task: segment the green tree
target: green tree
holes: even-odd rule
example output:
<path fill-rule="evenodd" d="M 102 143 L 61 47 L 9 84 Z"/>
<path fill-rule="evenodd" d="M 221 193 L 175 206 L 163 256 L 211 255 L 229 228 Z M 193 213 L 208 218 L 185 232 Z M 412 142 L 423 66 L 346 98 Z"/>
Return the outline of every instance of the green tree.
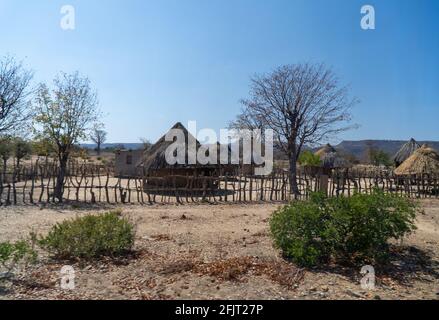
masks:
<path fill-rule="evenodd" d="M 0 137 L 0 156 L 2 163 L 2 180 L 4 181 L 6 178 L 7 166 L 7 162 L 12 155 L 13 153 L 13 146 L 9 137 Z"/>
<path fill-rule="evenodd" d="M 300 154 L 298 161 L 301 166 L 321 166 L 322 164 L 322 162 L 319 156 L 315 154 L 308 150 L 306 150 Z"/>
<path fill-rule="evenodd" d="M 98 109 L 98 104 L 97 95 L 91 86 L 90 80 L 86 77 L 81 77 L 78 72 L 71 74 L 62 73 L 55 78 L 52 91 L 45 84 L 41 84 L 37 90 L 37 94 L 35 116 L 35 129 L 38 137 L 48 139 L 55 147 L 55 152 L 59 163 L 59 167 L 54 194 L 59 202 L 63 202 L 64 183 L 67 171 L 67 166 L 74 144 L 88 137 L 90 132 L 100 116 Z"/>
<path fill-rule="evenodd" d="M 31 154 L 32 150 L 31 145 L 30 143 L 21 138 L 18 137 L 13 139 L 12 147 L 14 156 L 16 161 L 16 164 L 15 162 L 17 168 L 19 167 L 22 159 Z"/>
<path fill-rule="evenodd" d="M 370 163 L 376 166 L 384 165 L 385 166 L 391 166 L 392 162 L 390 157 L 387 153 L 382 150 L 374 148 L 370 148 L 368 152 L 368 155 Z"/>
<path fill-rule="evenodd" d="M 55 147 L 50 139 L 46 138 L 41 138 L 43 139 L 34 140 L 32 143 L 32 149 L 35 154 L 39 157 L 43 157 L 44 158 L 46 163 L 47 163 L 48 159 L 51 155 L 55 153 Z"/>

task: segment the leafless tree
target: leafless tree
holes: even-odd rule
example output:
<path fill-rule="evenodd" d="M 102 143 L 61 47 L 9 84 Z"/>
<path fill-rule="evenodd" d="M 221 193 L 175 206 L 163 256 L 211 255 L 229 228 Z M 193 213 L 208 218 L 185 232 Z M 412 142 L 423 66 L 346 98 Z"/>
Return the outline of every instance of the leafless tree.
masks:
<path fill-rule="evenodd" d="M 353 126 L 348 124 L 351 118 L 350 110 L 359 100 L 349 97 L 349 88 L 339 84 L 339 80 L 331 69 L 322 64 L 298 64 L 282 66 L 270 73 L 253 77 L 251 81 L 250 98 L 242 101 L 243 107 L 242 111 L 235 121 L 231 123 L 231 128 L 266 129 L 272 129 L 276 139 L 275 144 L 279 147 L 288 155 L 290 167 L 291 191 L 295 194 L 300 194 L 297 182 L 297 161 L 304 145 L 316 145 Z"/>
<path fill-rule="evenodd" d="M 149 139 L 141 137 L 141 138 L 138 139 L 141 141 L 143 150 L 146 151 L 150 149 L 152 145 L 151 141 Z"/>
<path fill-rule="evenodd" d="M 107 132 L 104 130 L 102 125 L 100 124 L 96 124 L 91 133 L 90 138 L 97 146 L 96 150 L 98 155 L 100 155 L 101 151 L 101 146 L 106 142 L 107 138 Z"/>
<path fill-rule="evenodd" d="M 31 71 L 25 69 L 21 63 L 16 61 L 13 57 L 6 57 L 0 60 L 0 134 L 11 134 L 11 132 L 23 127 L 22 124 L 30 118 L 31 112 L 29 97 L 31 93 L 30 84 L 33 75 Z"/>
<path fill-rule="evenodd" d="M 60 166 L 55 189 L 55 195 L 60 203 L 63 199 L 63 192 L 64 180 L 66 176 L 67 164 L 74 145 L 82 139 L 86 139 L 93 127 L 96 123 L 100 115 L 98 108 L 97 94 L 91 87 L 89 79 L 81 76 L 76 72 L 72 74 L 61 73 L 54 81 L 54 87 L 52 91 L 44 84 L 40 84 L 37 94 L 37 99 L 35 114 L 35 128 L 38 138 L 46 138 L 55 145 L 56 153 Z"/>

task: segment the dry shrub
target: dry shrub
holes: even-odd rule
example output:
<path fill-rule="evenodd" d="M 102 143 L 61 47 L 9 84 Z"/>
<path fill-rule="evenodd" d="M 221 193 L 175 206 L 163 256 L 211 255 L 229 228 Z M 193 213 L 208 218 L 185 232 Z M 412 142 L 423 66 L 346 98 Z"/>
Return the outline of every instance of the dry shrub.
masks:
<path fill-rule="evenodd" d="M 245 275 L 262 276 L 267 276 L 269 279 L 282 285 L 290 288 L 292 287 L 303 279 L 303 270 L 283 261 L 263 260 L 253 257 L 246 256 L 248 257 L 237 257 L 198 265 L 194 271 L 201 275 L 208 275 L 216 278 L 220 280 L 231 281 L 241 281 Z"/>
<path fill-rule="evenodd" d="M 227 281 L 244 282 L 248 280 L 247 276 L 264 276 L 277 283 L 290 289 L 294 287 L 303 280 L 304 273 L 303 269 L 298 268 L 292 264 L 282 260 L 265 260 L 249 256 L 243 257 L 235 257 L 227 259 L 221 259 L 207 263 L 201 262 L 194 257 L 175 261 L 166 264 L 158 273 L 165 276 L 175 275 L 186 272 L 191 272 L 200 276 L 209 276 L 215 278 L 220 281 Z"/>
<path fill-rule="evenodd" d="M 158 242 L 163 241 L 170 241 L 171 239 L 170 235 L 164 234 L 158 234 L 160 235 L 155 235 L 151 236 L 151 238 Z"/>
<path fill-rule="evenodd" d="M 208 275 L 219 279 L 228 281 L 233 280 L 240 280 L 241 276 L 248 273 L 253 266 L 254 262 L 252 257 L 238 257 L 224 260 L 214 261 L 216 262 L 206 263 L 201 265 L 197 268 L 197 272 L 204 275 Z"/>
<path fill-rule="evenodd" d="M 168 275 L 177 274 L 193 270 L 195 266 L 196 265 L 194 261 L 190 260 L 177 260 L 179 261 L 172 262 L 165 266 L 160 272 L 160 274 L 164 275 Z"/>

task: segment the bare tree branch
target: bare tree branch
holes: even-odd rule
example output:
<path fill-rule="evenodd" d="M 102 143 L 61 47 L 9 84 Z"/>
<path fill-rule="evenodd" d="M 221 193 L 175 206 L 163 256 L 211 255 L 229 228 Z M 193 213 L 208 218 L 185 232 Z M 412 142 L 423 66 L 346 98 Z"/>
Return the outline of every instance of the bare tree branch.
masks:
<path fill-rule="evenodd" d="M 233 123 L 229 126 L 233 128 L 264 129 L 272 129 L 277 139 L 276 144 L 289 156 L 292 182 L 292 191 L 298 193 L 296 177 L 296 168 L 297 160 L 304 145 L 315 145 L 331 138 L 344 131 L 355 127 L 347 124 L 351 119 L 350 110 L 359 101 L 355 98 L 349 98 L 349 87 L 341 86 L 338 79 L 331 69 L 322 64 L 299 64 L 282 66 L 268 74 L 258 75 L 251 79 L 250 98 L 242 101 L 243 107 L 242 112 Z"/>
<path fill-rule="evenodd" d="M 101 146 L 106 142 L 107 138 L 107 132 L 103 129 L 103 125 L 99 124 L 95 125 L 91 133 L 90 138 L 97 146 L 96 150 L 98 155 L 100 155 L 101 151 Z"/>
<path fill-rule="evenodd" d="M 0 62 L 0 134 L 13 134 L 17 129 L 22 128 L 24 123 L 31 118 L 31 107 L 29 97 L 31 93 L 30 87 L 30 83 L 33 76 L 32 72 L 24 68 L 21 62 L 17 62 L 13 57 L 4 57 Z"/>

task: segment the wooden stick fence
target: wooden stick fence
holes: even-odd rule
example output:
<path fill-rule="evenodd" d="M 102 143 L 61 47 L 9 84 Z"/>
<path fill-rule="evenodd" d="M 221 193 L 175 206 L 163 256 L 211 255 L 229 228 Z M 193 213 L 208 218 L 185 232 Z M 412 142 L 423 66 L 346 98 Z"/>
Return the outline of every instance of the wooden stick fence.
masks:
<path fill-rule="evenodd" d="M 327 177 L 317 174 L 309 174 L 299 169 L 298 180 L 300 196 L 296 197 L 290 193 L 290 181 L 288 173 L 284 171 L 274 173 L 268 176 L 238 175 L 224 175 L 219 177 L 207 176 L 181 176 L 122 178 L 114 177 L 112 168 L 101 166 L 70 163 L 64 183 L 64 200 L 82 203 L 133 204 L 176 203 L 279 202 L 287 202 L 297 199 L 307 199 L 312 192 L 325 190 L 329 196 L 350 196 L 356 192 L 369 193 L 378 188 L 390 193 L 398 194 L 414 198 L 439 198 L 439 176 L 425 174 L 401 177 L 389 172 L 370 173 L 351 170 L 335 170 Z M 42 165 L 37 163 L 29 167 L 13 168 L 7 171 L 6 175 L 0 174 L 0 206 L 51 203 L 56 202 L 54 192 L 58 167 L 52 164 Z"/>

